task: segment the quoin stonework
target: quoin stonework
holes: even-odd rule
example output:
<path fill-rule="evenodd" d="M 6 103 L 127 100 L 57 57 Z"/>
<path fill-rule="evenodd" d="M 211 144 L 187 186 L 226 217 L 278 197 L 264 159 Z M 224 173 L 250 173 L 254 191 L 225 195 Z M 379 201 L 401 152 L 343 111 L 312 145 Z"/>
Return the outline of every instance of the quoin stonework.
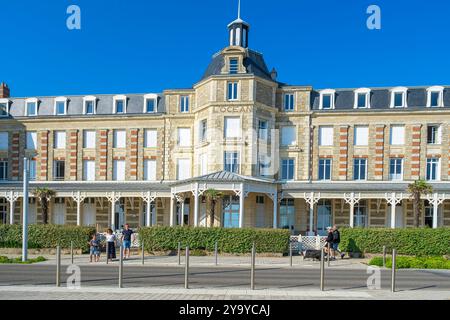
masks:
<path fill-rule="evenodd" d="M 205 195 L 210 188 L 224 193 L 216 205 L 214 225 L 230 228 L 285 228 L 296 234 L 324 234 L 327 226 L 374 227 L 404 228 L 413 225 L 413 205 L 406 190 L 409 183 L 419 179 L 427 180 L 434 187 L 434 193 L 423 198 L 424 208 L 421 224 L 435 228 L 450 225 L 450 88 L 443 86 L 337 89 L 318 90 L 310 86 L 289 85 L 279 81 L 276 70 L 268 68 L 261 54 L 249 48 L 250 25 L 239 17 L 228 25 L 229 41 L 226 47 L 214 55 L 200 80 L 189 89 L 133 94 L 14 98 L 6 84 L 0 85 L 0 224 L 21 224 L 22 201 L 23 157 L 30 158 L 30 189 L 47 186 L 57 194 L 50 201 L 50 223 L 119 228 L 127 222 L 131 227 L 161 225 L 210 226 L 210 208 Z M 28 217 L 30 223 L 42 223 L 42 209 L 31 193 Z"/>

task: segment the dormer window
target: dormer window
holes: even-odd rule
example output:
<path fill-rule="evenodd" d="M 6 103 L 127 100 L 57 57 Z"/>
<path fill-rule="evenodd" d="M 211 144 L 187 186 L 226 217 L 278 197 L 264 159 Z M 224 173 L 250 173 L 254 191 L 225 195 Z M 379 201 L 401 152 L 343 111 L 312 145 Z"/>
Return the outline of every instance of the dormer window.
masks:
<path fill-rule="evenodd" d="M 407 88 L 399 87 L 401 88 L 396 88 L 391 91 L 391 108 L 407 108 Z"/>
<path fill-rule="evenodd" d="M 156 113 L 157 111 L 157 102 L 158 96 L 155 94 L 148 94 L 144 96 L 144 103 L 143 112 L 146 113 Z"/>
<path fill-rule="evenodd" d="M 67 113 L 67 98 L 65 97 L 58 97 L 60 98 L 56 98 L 54 104 L 54 114 L 57 115 L 66 115 Z"/>
<path fill-rule="evenodd" d="M 237 58 L 231 58 L 229 61 L 229 74 L 237 74 L 239 70 L 239 62 Z"/>
<path fill-rule="evenodd" d="M 9 114 L 9 100 L 7 99 L 0 99 L 0 117 L 7 117 Z"/>
<path fill-rule="evenodd" d="M 436 86 L 427 89 L 427 107 L 432 108 L 437 108 L 444 107 L 443 95 L 444 89 L 443 87 Z"/>
<path fill-rule="evenodd" d="M 335 107 L 335 90 L 324 90 L 320 92 L 320 104 L 319 108 L 325 110 L 334 109 Z"/>
<path fill-rule="evenodd" d="M 96 97 L 92 96 L 88 96 L 83 99 L 83 114 L 88 115 L 92 115 L 96 114 Z"/>
<path fill-rule="evenodd" d="M 115 96 L 113 100 L 114 100 L 114 113 L 117 114 L 126 114 L 126 107 L 127 100 L 126 96 Z"/>
<path fill-rule="evenodd" d="M 181 96 L 180 99 L 180 112 L 184 113 L 188 113 L 189 111 L 189 96 Z"/>
<path fill-rule="evenodd" d="M 369 89 L 364 88 L 356 90 L 355 91 L 355 101 L 354 108 L 357 109 L 366 109 L 370 108 L 370 94 L 371 90 Z"/>
<path fill-rule="evenodd" d="M 34 98 L 31 98 L 26 100 L 25 112 L 25 116 L 37 116 L 38 114 L 38 99 Z"/>

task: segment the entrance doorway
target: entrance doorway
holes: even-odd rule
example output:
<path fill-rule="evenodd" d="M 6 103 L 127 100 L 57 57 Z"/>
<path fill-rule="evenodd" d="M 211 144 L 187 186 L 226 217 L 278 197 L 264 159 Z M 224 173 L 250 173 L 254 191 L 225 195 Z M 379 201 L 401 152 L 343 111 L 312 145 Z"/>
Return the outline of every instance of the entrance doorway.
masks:
<path fill-rule="evenodd" d="M 239 228 L 239 222 L 240 204 L 239 197 L 237 196 L 225 196 L 223 199 L 223 227 L 226 228 Z"/>
<path fill-rule="evenodd" d="M 125 198 L 122 198 L 116 203 L 115 208 L 115 223 L 114 230 L 122 229 L 124 224 L 125 224 Z"/>
<path fill-rule="evenodd" d="M 256 196 L 256 228 L 263 228 L 266 226 L 265 223 L 265 200 L 264 196 Z"/>
<path fill-rule="evenodd" d="M 53 224 L 58 225 L 64 225 L 65 223 L 66 211 L 65 198 L 55 198 L 53 208 Z"/>
<path fill-rule="evenodd" d="M 95 226 L 96 222 L 96 209 L 95 198 L 88 198 L 84 200 L 83 210 L 82 219 L 82 224 L 85 226 Z"/>

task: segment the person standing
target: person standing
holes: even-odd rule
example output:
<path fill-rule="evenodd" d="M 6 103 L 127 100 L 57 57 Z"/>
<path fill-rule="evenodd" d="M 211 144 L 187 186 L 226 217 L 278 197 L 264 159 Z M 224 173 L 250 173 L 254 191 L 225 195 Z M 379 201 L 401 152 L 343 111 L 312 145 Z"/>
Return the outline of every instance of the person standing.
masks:
<path fill-rule="evenodd" d="M 333 238 L 333 242 L 332 245 L 334 256 L 337 251 L 341 256 L 341 259 L 344 259 L 345 253 L 341 252 L 339 248 L 340 238 L 340 233 L 336 225 L 334 225 L 332 229 Z"/>
<path fill-rule="evenodd" d="M 131 242 L 131 238 L 133 233 L 134 232 L 130 229 L 128 224 L 125 224 L 125 228 L 122 230 L 122 234 L 121 239 L 123 245 L 124 255 L 125 259 L 129 259 L 130 257 Z"/>
<path fill-rule="evenodd" d="M 116 238 L 114 234 L 112 229 L 108 229 L 107 232 L 106 237 L 106 241 L 108 245 L 107 260 L 109 261 L 113 261 L 111 260 L 116 259 L 116 255 L 115 242 Z"/>
<path fill-rule="evenodd" d="M 331 227 L 327 227 L 327 236 L 326 243 L 324 249 L 324 251 L 328 254 L 326 255 L 331 255 L 331 251 L 333 247 L 333 241 L 334 237 L 332 228 Z"/>
<path fill-rule="evenodd" d="M 90 260 L 91 264 L 93 261 L 93 257 L 95 260 L 95 262 L 99 262 L 100 258 L 100 242 L 97 238 L 97 236 L 95 233 L 92 235 L 92 239 L 89 241 L 90 251 Z"/>

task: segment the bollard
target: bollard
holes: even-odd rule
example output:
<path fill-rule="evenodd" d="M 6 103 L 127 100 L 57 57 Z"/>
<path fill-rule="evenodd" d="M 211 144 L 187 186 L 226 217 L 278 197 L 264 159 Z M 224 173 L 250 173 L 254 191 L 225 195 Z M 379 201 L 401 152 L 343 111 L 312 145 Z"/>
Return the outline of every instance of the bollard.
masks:
<path fill-rule="evenodd" d="M 71 241 L 71 263 L 73 266 L 74 262 L 74 254 L 73 245 L 73 241 Z"/>
<path fill-rule="evenodd" d="M 56 251 L 56 286 L 59 287 L 60 287 L 61 283 L 60 284 L 61 276 L 61 248 L 58 244 Z"/>
<path fill-rule="evenodd" d="M 320 290 L 323 291 L 324 291 L 324 273 L 325 269 L 324 262 L 324 251 L 322 248 L 321 253 L 320 270 Z"/>
<path fill-rule="evenodd" d="M 394 292 L 395 292 L 396 280 L 396 253 L 397 255 L 396 249 L 393 249 L 392 256 L 392 269 L 391 286 L 391 291 Z"/>
<path fill-rule="evenodd" d="M 142 265 L 146 264 L 145 263 L 145 252 L 144 239 L 142 242 Z"/>
<path fill-rule="evenodd" d="M 330 256 L 331 252 L 330 243 L 328 243 L 327 246 L 328 251 L 327 256 L 327 266 L 330 267 Z"/>
<path fill-rule="evenodd" d="M 383 246 L 383 267 L 386 268 L 386 246 Z"/>
<path fill-rule="evenodd" d="M 119 288 L 123 288 L 123 248 L 124 247 L 120 246 L 120 251 L 119 255 L 120 259 L 119 268 Z"/>
<path fill-rule="evenodd" d="M 293 265 L 293 257 L 292 248 L 292 244 L 290 241 L 289 247 L 289 251 L 290 263 L 290 267 L 294 266 Z"/>
<path fill-rule="evenodd" d="M 256 247 L 254 242 L 252 248 L 251 265 L 251 290 L 254 290 L 255 288 L 255 269 L 256 251 Z"/>
<path fill-rule="evenodd" d="M 109 242 L 106 242 L 106 264 L 110 263 L 109 262 Z"/>
<path fill-rule="evenodd" d="M 216 240 L 215 245 L 215 264 L 217 267 L 218 263 L 218 244 Z"/>
<path fill-rule="evenodd" d="M 186 247 L 185 260 L 185 289 L 189 289 L 189 246 Z"/>
<path fill-rule="evenodd" d="M 178 265 L 181 265 L 181 242 L 179 242 L 178 245 Z"/>

